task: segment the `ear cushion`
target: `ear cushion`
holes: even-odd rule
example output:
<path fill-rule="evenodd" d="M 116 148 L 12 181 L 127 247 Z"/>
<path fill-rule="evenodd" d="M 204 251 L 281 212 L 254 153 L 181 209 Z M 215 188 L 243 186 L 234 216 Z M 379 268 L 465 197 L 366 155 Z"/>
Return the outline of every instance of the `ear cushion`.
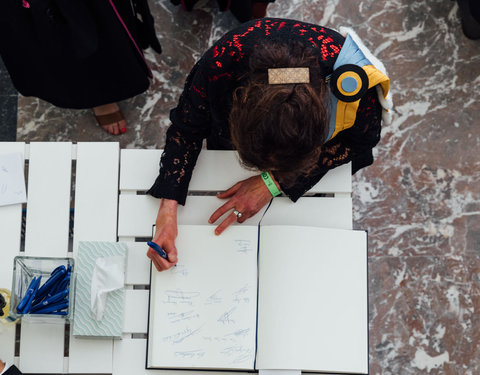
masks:
<path fill-rule="evenodd" d="M 369 81 L 366 72 L 359 66 L 352 64 L 346 64 L 337 68 L 332 74 L 330 81 L 330 87 L 333 93 L 340 101 L 347 102 L 353 102 L 359 100 L 365 93 L 368 89 Z"/>

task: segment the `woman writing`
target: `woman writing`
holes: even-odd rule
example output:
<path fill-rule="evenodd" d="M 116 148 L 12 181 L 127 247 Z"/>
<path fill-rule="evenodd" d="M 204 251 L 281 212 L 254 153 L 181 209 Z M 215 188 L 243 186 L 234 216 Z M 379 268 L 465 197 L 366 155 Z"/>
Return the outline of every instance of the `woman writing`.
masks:
<path fill-rule="evenodd" d="M 258 175 L 239 182 L 217 197 L 228 200 L 210 216 L 209 223 L 215 223 L 224 214 L 229 213 L 214 231 L 218 235 L 235 221 L 242 222 L 256 213 L 281 191 L 294 202 L 313 186 L 331 169 L 352 161 L 352 173 L 373 163 L 372 149 L 380 139 L 382 108 L 390 108 L 391 102 L 387 98 L 389 80 L 378 68 L 382 64 L 366 50 L 353 32 L 346 38 L 337 32 L 320 26 L 292 20 L 266 18 L 246 23 L 228 33 L 206 52 L 193 68 L 188 77 L 177 107 L 171 111 L 170 117 L 172 124 L 168 130 L 165 149 L 161 159 L 160 174 L 148 193 L 157 198 L 162 198 L 156 222 L 157 230 L 153 240 L 167 252 L 169 261 L 162 258 L 150 248 L 147 254 L 159 271 L 172 267 L 177 261 L 175 242 L 177 231 L 177 204 L 185 204 L 189 181 L 204 139 L 209 149 L 224 150 L 236 149 L 243 165 L 258 171 Z"/>

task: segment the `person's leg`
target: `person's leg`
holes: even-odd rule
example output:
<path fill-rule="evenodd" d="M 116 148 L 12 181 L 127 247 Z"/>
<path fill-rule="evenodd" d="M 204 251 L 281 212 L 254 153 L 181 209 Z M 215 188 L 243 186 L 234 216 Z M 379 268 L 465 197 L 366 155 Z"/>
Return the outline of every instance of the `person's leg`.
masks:
<path fill-rule="evenodd" d="M 113 135 L 118 135 L 126 132 L 126 122 L 122 113 L 116 103 L 112 103 L 108 104 L 102 105 L 93 108 L 94 114 L 99 124 L 104 130 Z"/>
<path fill-rule="evenodd" d="M 478 0 L 457 0 L 459 6 L 461 21 L 462 29 L 465 36 L 470 39 L 480 39 L 480 6 Z"/>
<path fill-rule="evenodd" d="M 469 0 L 470 10 L 473 18 L 479 23 L 480 23 L 480 1 L 476 0 Z"/>

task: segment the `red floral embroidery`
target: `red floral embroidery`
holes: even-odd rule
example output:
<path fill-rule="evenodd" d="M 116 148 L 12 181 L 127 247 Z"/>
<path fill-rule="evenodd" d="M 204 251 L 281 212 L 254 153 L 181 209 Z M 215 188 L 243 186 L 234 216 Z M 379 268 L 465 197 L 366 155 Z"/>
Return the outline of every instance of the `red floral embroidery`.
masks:
<path fill-rule="evenodd" d="M 197 88 L 196 86 L 192 85 L 193 90 L 197 92 L 202 98 L 206 98 L 206 94 L 203 88 Z"/>

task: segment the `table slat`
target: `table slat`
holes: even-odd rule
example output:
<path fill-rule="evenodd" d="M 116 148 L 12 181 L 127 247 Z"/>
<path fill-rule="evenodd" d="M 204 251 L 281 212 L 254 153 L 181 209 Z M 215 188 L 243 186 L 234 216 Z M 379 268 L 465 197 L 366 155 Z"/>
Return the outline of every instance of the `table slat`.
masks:
<path fill-rule="evenodd" d="M 320 198 L 312 197 L 303 197 L 294 203 L 287 198 L 279 197 L 274 199 L 272 204 L 265 215 L 262 221 L 262 225 L 287 225 L 310 226 L 328 228 L 352 229 L 352 200 L 350 197 L 346 198 L 338 198 L 324 197 Z"/>
<path fill-rule="evenodd" d="M 37 256 L 65 256 L 68 250 L 70 194 L 71 178 L 71 156 L 72 144 L 67 142 L 30 143 L 30 155 L 28 185 L 28 194 L 25 241 L 25 249 L 26 255 Z"/>
<path fill-rule="evenodd" d="M 28 322 L 24 320 L 21 327 L 21 339 L 19 369 L 24 373 L 43 373 L 54 374 L 63 372 L 64 355 L 64 324 L 54 324 L 56 323 L 41 324 Z"/>
<path fill-rule="evenodd" d="M 203 150 L 200 154 L 188 190 L 195 191 L 221 191 L 230 187 L 235 183 L 256 174 L 241 167 L 237 159 L 237 152 L 231 151 Z M 163 150 L 131 150 L 127 149 L 121 151 L 120 190 L 144 191 L 150 188 L 158 175 L 160 157 Z M 308 193 L 348 193 L 352 192 L 351 177 L 351 163 L 330 170 L 325 177 L 311 189 Z"/>
<path fill-rule="evenodd" d="M 95 143 L 77 143 L 77 149 L 74 230 L 74 255 L 76 255 L 79 241 L 85 240 L 94 241 L 116 241 L 118 186 L 119 158 L 119 144 L 115 142 L 99 142 Z M 113 339 L 107 339 L 77 338 L 70 334 L 69 367 L 69 373 L 111 373 L 112 368 Z"/>
<path fill-rule="evenodd" d="M 68 373 L 87 374 L 91 373 L 98 374 L 109 374 L 112 372 L 113 344 L 113 339 L 99 339 L 79 338 L 75 337 L 70 333 L 69 366 Z M 71 324 L 71 333 L 73 329 Z"/>
<path fill-rule="evenodd" d="M 20 249 L 21 229 L 22 204 L 13 204 L 15 205 L 0 206 L 0 247 L 1 251 L 0 274 L 0 288 L 11 289 L 12 285 L 13 265 L 13 260 L 16 255 L 18 255 Z M 13 142 L 0 142 L 0 154 L 7 153 L 18 152 L 24 155 L 25 149 L 25 144 L 22 142 L 17 143 Z"/>
<path fill-rule="evenodd" d="M 0 359 L 9 363 L 14 363 L 15 341 L 15 332 L 16 328 L 14 323 L 11 325 L 1 327 L 0 336 Z"/>
<path fill-rule="evenodd" d="M 0 245 L 1 251 L 0 274 L 0 288 L 12 289 L 13 264 L 14 257 L 18 255 L 20 250 L 21 230 L 22 204 L 16 204 L 14 205 L 4 206 L 0 207 Z"/>
<path fill-rule="evenodd" d="M 196 191 L 213 191 L 226 189 L 236 182 L 236 178 L 243 179 L 253 175 L 253 173 L 241 168 L 236 158 L 236 152 L 230 151 L 219 151 L 205 150 L 200 153 L 191 182 L 188 189 Z M 120 190 L 148 190 L 155 180 L 158 175 L 160 158 L 163 150 L 122 150 L 121 161 Z M 218 173 L 223 170 L 228 170 L 230 173 Z"/>
<path fill-rule="evenodd" d="M 66 256 L 68 251 L 70 192 L 71 178 L 71 143 L 56 142 L 52 143 L 30 143 L 30 151 L 25 246 L 25 255 L 38 256 L 61 257 Z M 22 372 L 49 373 L 56 373 L 63 372 L 64 348 L 64 324 L 41 324 L 22 320 L 19 367 Z"/>
<path fill-rule="evenodd" d="M 125 242 L 128 248 L 125 280 L 125 284 L 130 285 L 150 285 L 150 259 L 146 256 L 147 248 L 145 242 Z"/>
<path fill-rule="evenodd" d="M 121 194 L 119 200 L 119 218 L 118 235 L 121 237 L 151 237 L 152 233 L 152 226 L 155 222 L 160 200 L 147 195 L 141 195 Z M 178 223 L 192 225 L 208 225 L 208 217 L 225 202 L 213 196 L 189 196 L 185 206 L 178 206 Z M 263 208 L 260 212 L 245 221 L 245 224 L 252 225 L 257 224 L 264 210 Z"/>
<path fill-rule="evenodd" d="M 21 231 L 21 221 L 22 205 L 20 204 L 6 206 L 0 207 L 0 247 L 1 251 L 0 272 L 0 288 L 4 288 L 10 290 L 12 289 L 13 263 L 14 257 L 19 254 Z M 13 364 L 15 344 L 15 325 L 0 327 L 0 349 L 1 359 Z"/>
<path fill-rule="evenodd" d="M 125 299 L 125 310 L 123 332 L 126 333 L 147 333 L 147 329 L 149 297 L 149 290 L 126 290 Z"/>
<path fill-rule="evenodd" d="M 115 142 L 99 142 L 95 143 L 77 143 L 76 177 L 74 227 L 74 255 L 78 245 L 78 241 L 86 240 L 105 241 L 116 241 L 119 159 L 119 144 Z"/>

